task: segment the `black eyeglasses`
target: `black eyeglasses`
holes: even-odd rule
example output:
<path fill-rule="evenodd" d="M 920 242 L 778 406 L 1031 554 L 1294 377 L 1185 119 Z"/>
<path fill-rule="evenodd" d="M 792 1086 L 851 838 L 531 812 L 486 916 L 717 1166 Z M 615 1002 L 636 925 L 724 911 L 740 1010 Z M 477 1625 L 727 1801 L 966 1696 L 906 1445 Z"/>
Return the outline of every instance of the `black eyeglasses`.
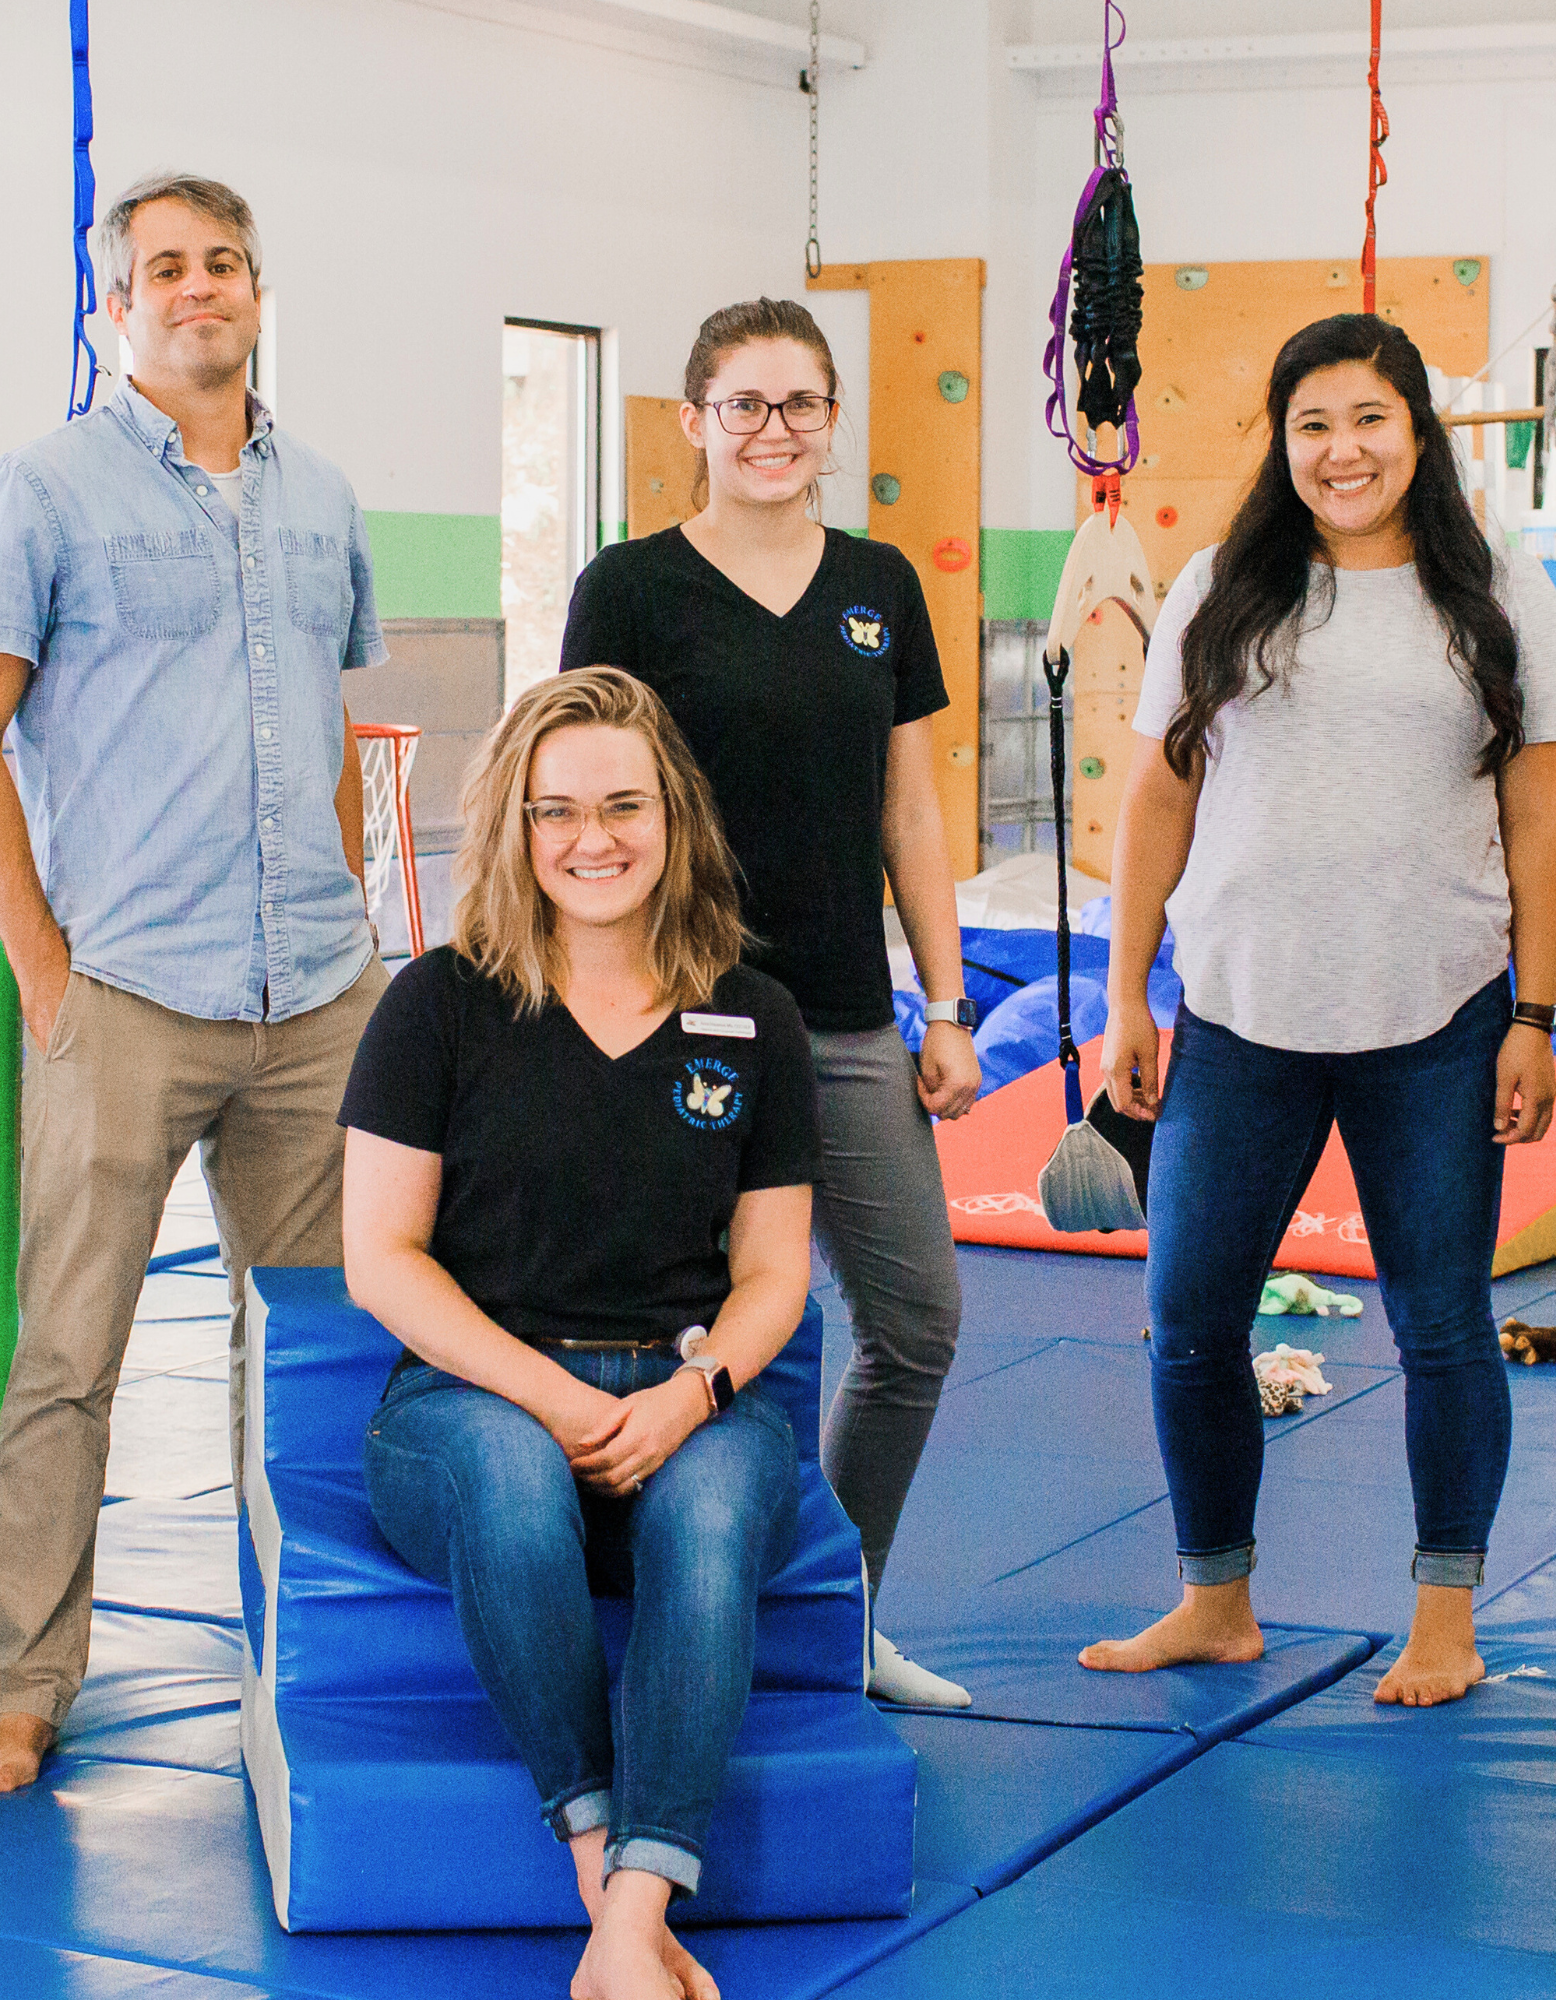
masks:
<path fill-rule="evenodd" d="M 722 428 L 731 435 L 754 435 L 765 428 L 772 413 L 777 411 L 790 433 L 814 432 L 825 428 L 836 405 L 836 398 L 809 393 L 798 393 L 776 403 L 754 396 L 739 396 L 699 405 L 715 411 Z"/>

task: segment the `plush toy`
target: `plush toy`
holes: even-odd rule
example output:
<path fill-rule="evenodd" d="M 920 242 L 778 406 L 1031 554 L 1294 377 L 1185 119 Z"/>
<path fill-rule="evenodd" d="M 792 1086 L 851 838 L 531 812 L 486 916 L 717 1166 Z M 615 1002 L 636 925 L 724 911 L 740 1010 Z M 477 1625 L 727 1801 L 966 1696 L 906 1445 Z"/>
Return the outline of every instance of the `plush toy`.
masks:
<path fill-rule="evenodd" d="M 1326 1395 L 1333 1388 L 1320 1374 L 1324 1356 L 1280 1343 L 1274 1350 L 1256 1355 L 1253 1362 L 1263 1413 L 1269 1417 L 1302 1410 L 1305 1394 Z"/>
<path fill-rule="evenodd" d="M 1510 1317 L 1503 1324 L 1499 1334 L 1499 1340 L 1502 1350 L 1509 1360 L 1518 1359 L 1527 1365 L 1556 1360 L 1556 1328 L 1530 1325 Z"/>
<path fill-rule="evenodd" d="M 1303 1274 L 1293 1273 L 1272 1274 L 1266 1281 L 1258 1308 L 1259 1315 L 1276 1315 L 1287 1314 L 1353 1317 L 1362 1314 L 1363 1302 L 1355 1296 L 1328 1290 Z"/>

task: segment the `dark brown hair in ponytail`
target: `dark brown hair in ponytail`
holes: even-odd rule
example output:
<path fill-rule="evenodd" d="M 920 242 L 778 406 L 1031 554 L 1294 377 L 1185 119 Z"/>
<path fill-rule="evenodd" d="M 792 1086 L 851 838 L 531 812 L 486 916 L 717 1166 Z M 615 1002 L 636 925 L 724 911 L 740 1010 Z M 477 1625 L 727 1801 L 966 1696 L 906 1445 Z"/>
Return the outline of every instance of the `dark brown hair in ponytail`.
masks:
<path fill-rule="evenodd" d="M 838 377 L 829 344 L 810 312 L 797 301 L 764 298 L 738 303 L 715 312 L 703 321 L 686 364 L 683 392 L 685 402 L 701 405 L 708 387 L 725 356 L 751 341 L 792 340 L 814 353 L 825 374 L 829 397 L 838 394 Z M 707 454 L 698 450 L 691 494 L 693 508 L 704 506 L 707 495 Z"/>

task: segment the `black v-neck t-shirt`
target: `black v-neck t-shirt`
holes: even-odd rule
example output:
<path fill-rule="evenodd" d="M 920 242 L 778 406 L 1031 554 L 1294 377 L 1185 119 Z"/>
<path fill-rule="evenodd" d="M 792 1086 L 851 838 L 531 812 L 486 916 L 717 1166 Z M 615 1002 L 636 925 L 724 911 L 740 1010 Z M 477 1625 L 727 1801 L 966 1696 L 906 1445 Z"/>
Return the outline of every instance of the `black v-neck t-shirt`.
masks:
<path fill-rule="evenodd" d="M 442 1186 L 430 1252 L 480 1308 L 516 1337 L 646 1340 L 672 1337 L 689 1324 L 710 1324 L 730 1291 L 726 1232 L 742 1191 L 813 1183 L 820 1163 L 815 1083 L 807 1038 L 793 1001 L 776 982 L 745 966 L 726 974 L 701 1012 L 748 1021 L 754 1034 L 688 1032 L 679 1011 L 619 1059 L 606 1056 L 559 1001 L 522 1016 L 498 985 L 445 945 L 408 964 L 395 978 L 368 1022 L 350 1073 L 339 1122 L 443 1158 Z"/>
<path fill-rule="evenodd" d="M 761 942 L 752 959 L 791 990 L 809 1027 L 826 1031 L 877 1029 L 894 1021 L 882 916 L 883 867 L 881 829 L 887 749 L 892 728 L 937 712 L 948 702 L 923 590 L 911 565 L 897 548 L 827 529 L 821 563 L 801 599 L 780 618 L 737 587 L 676 529 L 605 548 L 577 579 L 563 644 L 562 666 L 616 665 L 654 688 L 679 724 L 713 789 L 741 870 L 745 920 Z"/>

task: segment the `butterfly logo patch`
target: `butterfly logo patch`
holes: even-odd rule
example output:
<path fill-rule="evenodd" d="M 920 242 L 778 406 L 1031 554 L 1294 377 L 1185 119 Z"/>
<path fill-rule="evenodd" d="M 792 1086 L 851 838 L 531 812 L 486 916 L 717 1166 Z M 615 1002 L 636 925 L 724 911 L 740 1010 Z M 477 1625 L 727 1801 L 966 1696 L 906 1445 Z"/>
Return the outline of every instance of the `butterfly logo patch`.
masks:
<path fill-rule="evenodd" d="M 882 658 L 889 649 L 892 635 L 882 613 L 867 605 L 860 604 L 850 607 L 844 612 L 839 633 L 850 648 L 864 657 Z"/>
<path fill-rule="evenodd" d="M 739 1117 L 743 1102 L 737 1071 L 721 1061 L 705 1058 L 688 1064 L 672 1086 L 675 1109 L 685 1122 L 701 1130 L 722 1130 Z"/>

